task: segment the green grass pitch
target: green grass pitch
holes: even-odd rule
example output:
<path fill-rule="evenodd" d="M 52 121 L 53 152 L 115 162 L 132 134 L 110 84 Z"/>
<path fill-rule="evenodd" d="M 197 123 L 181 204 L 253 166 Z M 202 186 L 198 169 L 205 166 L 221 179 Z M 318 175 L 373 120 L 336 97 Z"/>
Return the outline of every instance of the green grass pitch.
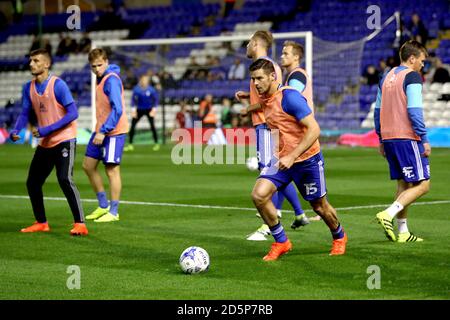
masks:
<path fill-rule="evenodd" d="M 244 165 L 173 165 L 170 158 L 171 145 L 153 153 L 150 146 L 138 146 L 134 152 L 125 154 L 122 167 L 123 189 L 122 200 L 136 203 L 120 203 L 120 222 L 107 224 L 88 223 L 90 235 L 82 238 L 69 236 L 72 219 L 67 203 L 57 199 L 47 199 L 45 203 L 52 232 L 45 234 L 22 234 L 18 231 L 34 221 L 26 191 L 25 182 L 33 150 L 27 146 L 2 145 L 0 149 L 0 287 L 0 299 L 149 299 L 153 300 L 210 299 L 228 300 L 235 299 L 450 299 L 450 293 L 450 222 L 449 217 L 450 191 L 450 149 L 433 149 L 431 160 L 432 183 L 431 192 L 418 201 L 428 203 L 411 207 L 408 225 L 411 231 L 426 240 L 422 243 L 400 244 L 388 242 L 379 225 L 373 222 L 376 212 L 393 200 L 395 182 L 389 181 L 387 164 L 374 149 L 346 148 L 324 148 L 324 154 L 329 200 L 338 210 L 338 215 L 349 237 L 346 256 L 330 257 L 331 235 L 323 222 L 314 222 L 302 230 L 293 231 L 289 228 L 293 215 L 284 211 L 282 222 L 293 245 L 293 251 L 276 262 L 269 263 L 262 261 L 272 241 L 258 242 L 245 241 L 245 237 L 260 225 L 249 197 L 257 173 L 247 171 Z M 180 253 L 190 245 L 202 246 L 211 256 L 211 266 L 207 273 L 191 276 L 182 274 L 177 263 Z M 80 191 L 86 215 L 96 207 L 95 197 L 81 167 L 85 146 L 78 146 L 74 179 Z M 58 198 L 63 196 L 53 172 L 44 187 L 44 196 Z M 80 268 L 80 289 L 69 290 L 66 284 L 72 273 L 67 273 L 68 267 L 74 265 Z M 368 289 L 369 265 L 380 267 L 380 289 Z M 308 215 L 312 215 L 309 205 L 302 200 Z M 195 207 L 207 204 L 215 208 Z M 237 211 L 229 207 L 245 208 Z M 285 203 L 284 209 L 289 210 L 289 204 Z M 176 206 L 172 204 L 185 204 L 189 206 Z"/>

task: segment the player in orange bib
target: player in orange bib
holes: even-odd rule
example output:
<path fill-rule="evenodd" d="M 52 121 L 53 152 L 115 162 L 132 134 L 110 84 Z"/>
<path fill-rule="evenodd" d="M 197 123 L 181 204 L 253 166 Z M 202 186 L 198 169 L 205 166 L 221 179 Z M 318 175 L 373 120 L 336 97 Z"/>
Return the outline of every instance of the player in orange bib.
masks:
<path fill-rule="evenodd" d="M 40 139 L 39 143 L 30 166 L 27 181 L 27 187 L 36 221 L 32 226 L 20 230 L 25 233 L 34 232 L 46 232 L 50 231 L 45 212 L 42 187 L 55 166 L 59 184 L 71 209 L 74 219 L 74 227 L 70 231 L 70 235 L 87 235 L 88 231 L 84 223 L 84 217 L 79 192 L 73 181 L 73 168 L 75 157 L 77 126 L 76 121 L 78 114 L 77 107 L 65 82 L 59 78 L 50 74 L 49 69 L 51 65 L 51 56 L 44 48 L 30 52 L 30 68 L 34 79 L 25 84 L 22 96 L 22 111 L 10 136 L 13 141 L 19 140 L 18 132 L 27 125 L 30 113 L 37 117 L 37 127 L 33 129 L 33 136 Z"/>
<path fill-rule="evenodd" d="M 124 93 L 122 82 L 119 75 L 121 70 L 117 65 L 109 64 L 108 57 L 106 51 L 100 48 L 95 48 L 89 53 L 88 57 L 92 72 L 96 75 L 97 79 L 96 94 L 96 126 L 88 145 L 83 163 L 83 167 L 97 196 L 99 207 L 85 218 L 97 222 L 108 222 L 119 221 L 119 214 L 118 209 L 121 189 L 122 185 L 120 171 L 120 165 L 126 137 L 129 126 L 125 108 Z M 104 163 L 106 173 L 108 177 L 110 185 L 111 200 L 109 205 L 102 179 L 97 167 L 100 160 Z"/>
<path fill-rule="evenodd" d="M 261 108 L 251 112 L 252 121 L 256 134 L 256 145 L 259 168 L 260 170 L 269 165 L 273 150 L 273 143 L 271 134 L 266 122 L 263 110 Z M 264 59 L 271 63 L 276 71 L 276 81 L 281 84 L 282 82 L 282 72 L 278 64 L 268 57 L 268 51 L 273 42 L 273 35 L 268 31 L 259 30 L 253 34 L 247 46 L 247 56 L 254 61 L 258 59 Z M 286 197 L 294 209 L 295 215 L 304 222 L 302 225 L 309 224 L 308 220 L 301 206 L 297 193 L 293 184 L 289 184 L 274 194 L 272 200 L 277 209 L 278 216 L 281 217 L 281 210 L 284 199 Z M 250 80 L 250 92 L 237 91 L 236 95 L 236 99 L 243 103 L 244 105 L 249 104 L 251 105 L 262 104 L 262 100 L 252 80 Z M 267 224 L 263 224 L 257 231 L 247 237 L 247 240 L 266 240 L 266 235 L 271 234 Z M 241 110 L 241 115 L 246 116 L 249 108 L 246 107 Z"/>
<path fill-rule="evenodd" d="M 389 165 L 391 180 L 397 180 L 397 187 L 395 200 L 388 208 L 376 214 L 376 218 L 381 225 L 388 239 L 399 243 L 414 242 L 420 242 L 424 240 L 409 232 L 407 225 L 408 206 L 430 190 L 430 166 L 428 157 L 432 153 L 423 116 L 422 85 L 422 79 L 419 73 L 428 54 L 426 48 L 420 43 L 414 40 L 409 40 L 400 49 L 401 65 L 394 68 L 380 81 L 374 115 L 375 128 L 380 140 L 380 153 L 387 161 Z M 394 232 L 393 225 L 395 216 L 397 218 L 398 230 L 398 238 Z"/>
<path fill-rule="evenodd" d="M 310 203 L 313 209 L 324 221 L 331 231 L 333 242 L 330 255 L 341 255 L 345 253 L 347 240 L 347 236 L 339 222 L 335 210 L 327 200 L 326 195 L 327 194 L 324 169 L 324 161 L 318 142 L 320 129 L 305 98 L 295 89 L 288 87 L 282 87 L 276 80 L 276 73 L 272 63 L 264 59 L 258 59 L 249 68 L 252 80 L 259 94 L 265 98 L 263 108 L 266 122 L 273 134 L 279 135 L 277 150 L 270 162 L 270 165 L 264 168 L 256 182 L 252 194 L 253 202 L 266 223 L 269 227 L 275 240 L 269 252 L 263 259 L 267 261 L 275 260 L 292 249 L 292 245 L 286 235 L 282 225 L 277 216 L 275 208 L 271 200 L 272 195 L 278 190 L 294 182 L 304 199 Z"/>
<path fill-rule="evenodd" d="M 306 70 L 305 70 L 299 66 L 304 56 L 304 49 L 301 44 L 293 41 L 285 41 L 283 45 L 281 60 L 281 66 L 287 73 L 284 81 L 284 85 L 297 89 L 307 101 L 308 105 L 314 114 L 313 90 L 312 85 L 312 81 Z M 295 229 L 310 222 L 304 219 L 303 216 L 296 215 L 295 219 L 291 225 L 291 228 Z M 309 219 L 309 220 L 316 221 L 322 219 L 317 214 L 316 216 Z"/>

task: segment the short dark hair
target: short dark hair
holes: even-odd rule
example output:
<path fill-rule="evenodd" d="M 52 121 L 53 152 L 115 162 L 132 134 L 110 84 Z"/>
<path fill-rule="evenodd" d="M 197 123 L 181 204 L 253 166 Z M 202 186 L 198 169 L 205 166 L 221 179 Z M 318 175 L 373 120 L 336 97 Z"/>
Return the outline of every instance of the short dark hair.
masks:
<path fill-rule="evenodd" d="M 294 41 L 293 41 L 288 40 L 284 42 L 283 46 L 287 47 L 288 46 L 292 47 L 292 51 L 294 55 L 298 55 L 299 57 L 299 61 L 303 61 L 302 60 L 304 56 L 304 49 L 303 45 Z"/>
<path fill-rule="evenodd" d="M 426 58 L 427 56 L 428 58 L 428 54 L 427 50 L 424 45 L 419 42 L 415 40 L 409 40 L 402 45 L 399 52 L 401 61 L 406 62 L 411 56 L 415 56 L 417 58 L 419 57 L 421 52 L 423 52 Z"/>
<path fill-rule="evenodd" d="M 89 52 L 88 57 L 89 62 L 93 62 L 95 59 L 99 58 L 103 58 L 103 60 L 107 60 L 108 58 L 108 56 L 107 51 L 101 48 L 96 48 L 94 49 L 93 49 Z"/>
<path fill-rule="evenodd" d="M 38 55 L 42 55 L 48 59 L 50 63 L 51 66 L 52 62 L 52 58 L 50 53 L 44 48 L 41 48 L 34 50 L 29 53 L 29 57 L 32 57 Z"/>
<path fill-rule="evenodd" d="M 267 50 L 272 46 L 273 41 L 273 37 L 271 32 L 270 31 L 260 30 L 258 31 L 257 31 L 253 34 L 252 38 L 256 38 L 262 41 L 262 42 L 264 46 Z"/>
<path fill-rule="evenodd" d="M 250 73 L 251 72 L 261 69 L 267 74 L 273 73 L 276 71 L 272 62 L 266 59 L 258 59 L 252 63 L 249 68 Z"/>

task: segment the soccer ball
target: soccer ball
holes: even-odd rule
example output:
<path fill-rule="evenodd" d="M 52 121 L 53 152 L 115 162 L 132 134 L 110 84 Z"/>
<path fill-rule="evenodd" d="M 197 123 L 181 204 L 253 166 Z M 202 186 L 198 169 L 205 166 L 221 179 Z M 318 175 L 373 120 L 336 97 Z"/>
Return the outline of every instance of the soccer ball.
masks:
<path fill-rule="evenodd" d="M 256 157 L 251 157 L 246 160 L 246 167 L 251 171 L 257 171 L 258 169 L 258 161 Z"/>
<path fill-rule="evenodd" d="M 184 273 L 189 274 L 196 274 L 200 273 L 205 272 L 209 269 L 210 261 L 209 255 L 206 250 L 200 247 L 192 246 L 184 250 L 181 255 L 179 259 L 179 263 L 181 268 Z"/>

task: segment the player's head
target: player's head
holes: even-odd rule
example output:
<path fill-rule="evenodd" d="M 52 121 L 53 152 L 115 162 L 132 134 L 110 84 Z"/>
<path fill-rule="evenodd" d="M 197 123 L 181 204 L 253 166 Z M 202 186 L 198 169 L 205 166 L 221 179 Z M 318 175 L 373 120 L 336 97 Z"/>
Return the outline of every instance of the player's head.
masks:
<path fill-rule="evenodd" d="M 292 66 L 299 66 L 301 61 L 302 61 L 304 54 L 304 49 L 302 45 L 296 42 L 292 41 L 285 41 L 283 45 L 283 48 L 281 58 L 281 63 L 282 67 L 286 68 Z"/>
<path fill-rule="evenodd" d="M 247 45 L 247 57 L 251 59 L 255 57 L 257 50 L 260 49 L 267 51 L 265 52 L 267 53 L 273 42 L 273 37 L 270 31 L 260 30 L 254 33 L 250 39 L 249 43 Z"/>
<path fill-rule="evenodd" d="M 401 63 L 407 64 L 415 71 L 420 71 L 424 65 L 425 60 L 428 56 L 428 53 L 425 47 L 419 42 L 415 40 L 410 40 L 405 42 L 400 49 L 400 55 Z"/>
<path fill-rule="evenodd" d="M 31 73 L 33 76 L 37 76 L 49 70 L 52 62 L 50 53 L 45 49 L 41 48 L 33 51 L 29 54 L 30 60 L 29 64 L 30 66 Z"/>
<path fill-rule="evenodd" d="M 142 74 L 139 79 L 139 84 L 143 87 L 148 87 L 150 82 L 150 78 L 148 74 Z"/>
<path fill-rule="evenodd" d="M 105 72 L 107 68 L 109 63 L 107 53 L 104 49 L 99 48 L 95 48 L 89 52 L 88 57 L 92 72 L 98 77 L 102 77 Z"/>
<path fill-rule="evenodd" d="M 257 90 L 260 95 L 267 94 L 276 82 L 275 83 L 276 75 L 274 66 L 272 62 L 266 59 L 259 59 L 250 64 L 249 70 L 251 78 L 254 83 Z"/>

